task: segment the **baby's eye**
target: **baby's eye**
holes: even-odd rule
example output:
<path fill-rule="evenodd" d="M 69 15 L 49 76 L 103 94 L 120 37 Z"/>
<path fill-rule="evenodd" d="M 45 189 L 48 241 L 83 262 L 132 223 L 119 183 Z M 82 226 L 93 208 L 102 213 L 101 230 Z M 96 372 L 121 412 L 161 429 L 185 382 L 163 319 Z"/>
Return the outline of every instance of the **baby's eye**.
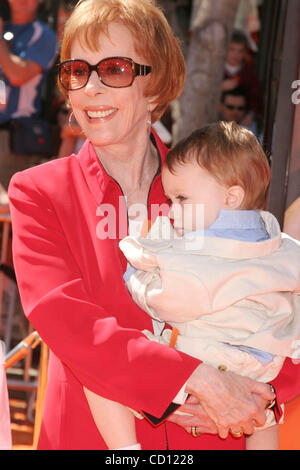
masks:
<path fill-rule="evenodd" d="M 181 202 L 182 202 L 186 200 L 187 198 L 185 196 L 179 195 L 178 194 L 177 199 Z"/>

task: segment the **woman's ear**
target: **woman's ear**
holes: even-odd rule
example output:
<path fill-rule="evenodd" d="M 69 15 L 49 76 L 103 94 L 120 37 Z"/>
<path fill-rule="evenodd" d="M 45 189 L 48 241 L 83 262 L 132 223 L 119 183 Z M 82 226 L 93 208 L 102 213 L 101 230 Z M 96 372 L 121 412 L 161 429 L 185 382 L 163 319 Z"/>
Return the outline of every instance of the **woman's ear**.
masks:
<path fill-rule="evenodd" d="M 236 209 L 240 208 L 244 199 L 245 193 L 244 189 L 240 186 L 238 185 L 234 185 L 227 189 L 225 197 L 225 208 L 233 210 Z"/>

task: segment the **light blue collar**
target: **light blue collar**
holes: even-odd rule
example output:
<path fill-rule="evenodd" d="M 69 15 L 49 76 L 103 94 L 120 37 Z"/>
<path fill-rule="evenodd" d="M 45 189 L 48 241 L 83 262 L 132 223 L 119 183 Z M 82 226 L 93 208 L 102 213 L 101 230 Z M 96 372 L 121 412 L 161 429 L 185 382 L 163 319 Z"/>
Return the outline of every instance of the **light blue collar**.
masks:
<path fill-rule="evenodd" d="M 258 210 L 221 210 L 217 218 L 209 228 L 204 230 L 204 235 L 208 236 L 226 238 L 244 241 L 251 241 L 256 242 L 265 240 L 270 238 L 262 218 Z"/>

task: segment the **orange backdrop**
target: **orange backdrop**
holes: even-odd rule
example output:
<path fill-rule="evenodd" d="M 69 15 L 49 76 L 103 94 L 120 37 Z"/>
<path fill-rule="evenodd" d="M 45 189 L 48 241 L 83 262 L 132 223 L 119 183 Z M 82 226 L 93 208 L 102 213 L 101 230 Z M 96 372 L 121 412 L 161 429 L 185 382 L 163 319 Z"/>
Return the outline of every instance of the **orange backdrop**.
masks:
<path fill-rule="evenodd" d="M 289 402 L 285 406 L 285 414 L 284 423 L 279 426 L 280 450 L 300 450 L 300 396 Z"/>

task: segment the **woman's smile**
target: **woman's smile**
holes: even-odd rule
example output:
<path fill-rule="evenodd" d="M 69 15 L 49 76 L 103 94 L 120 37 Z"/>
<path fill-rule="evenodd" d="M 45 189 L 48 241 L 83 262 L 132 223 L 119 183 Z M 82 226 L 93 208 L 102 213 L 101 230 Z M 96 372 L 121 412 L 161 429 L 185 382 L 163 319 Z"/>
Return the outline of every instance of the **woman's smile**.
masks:
<path fill-rule="evenodd" d="M 113 119 L 113 118 L 116 114 L 118 110 L 117 108 L 104 106 L 99 106 L 101 107 L 94 107 L 85 109 L 85 112 L 87 116 L 87 118 L 90 123 L 103 122 Z"/>

